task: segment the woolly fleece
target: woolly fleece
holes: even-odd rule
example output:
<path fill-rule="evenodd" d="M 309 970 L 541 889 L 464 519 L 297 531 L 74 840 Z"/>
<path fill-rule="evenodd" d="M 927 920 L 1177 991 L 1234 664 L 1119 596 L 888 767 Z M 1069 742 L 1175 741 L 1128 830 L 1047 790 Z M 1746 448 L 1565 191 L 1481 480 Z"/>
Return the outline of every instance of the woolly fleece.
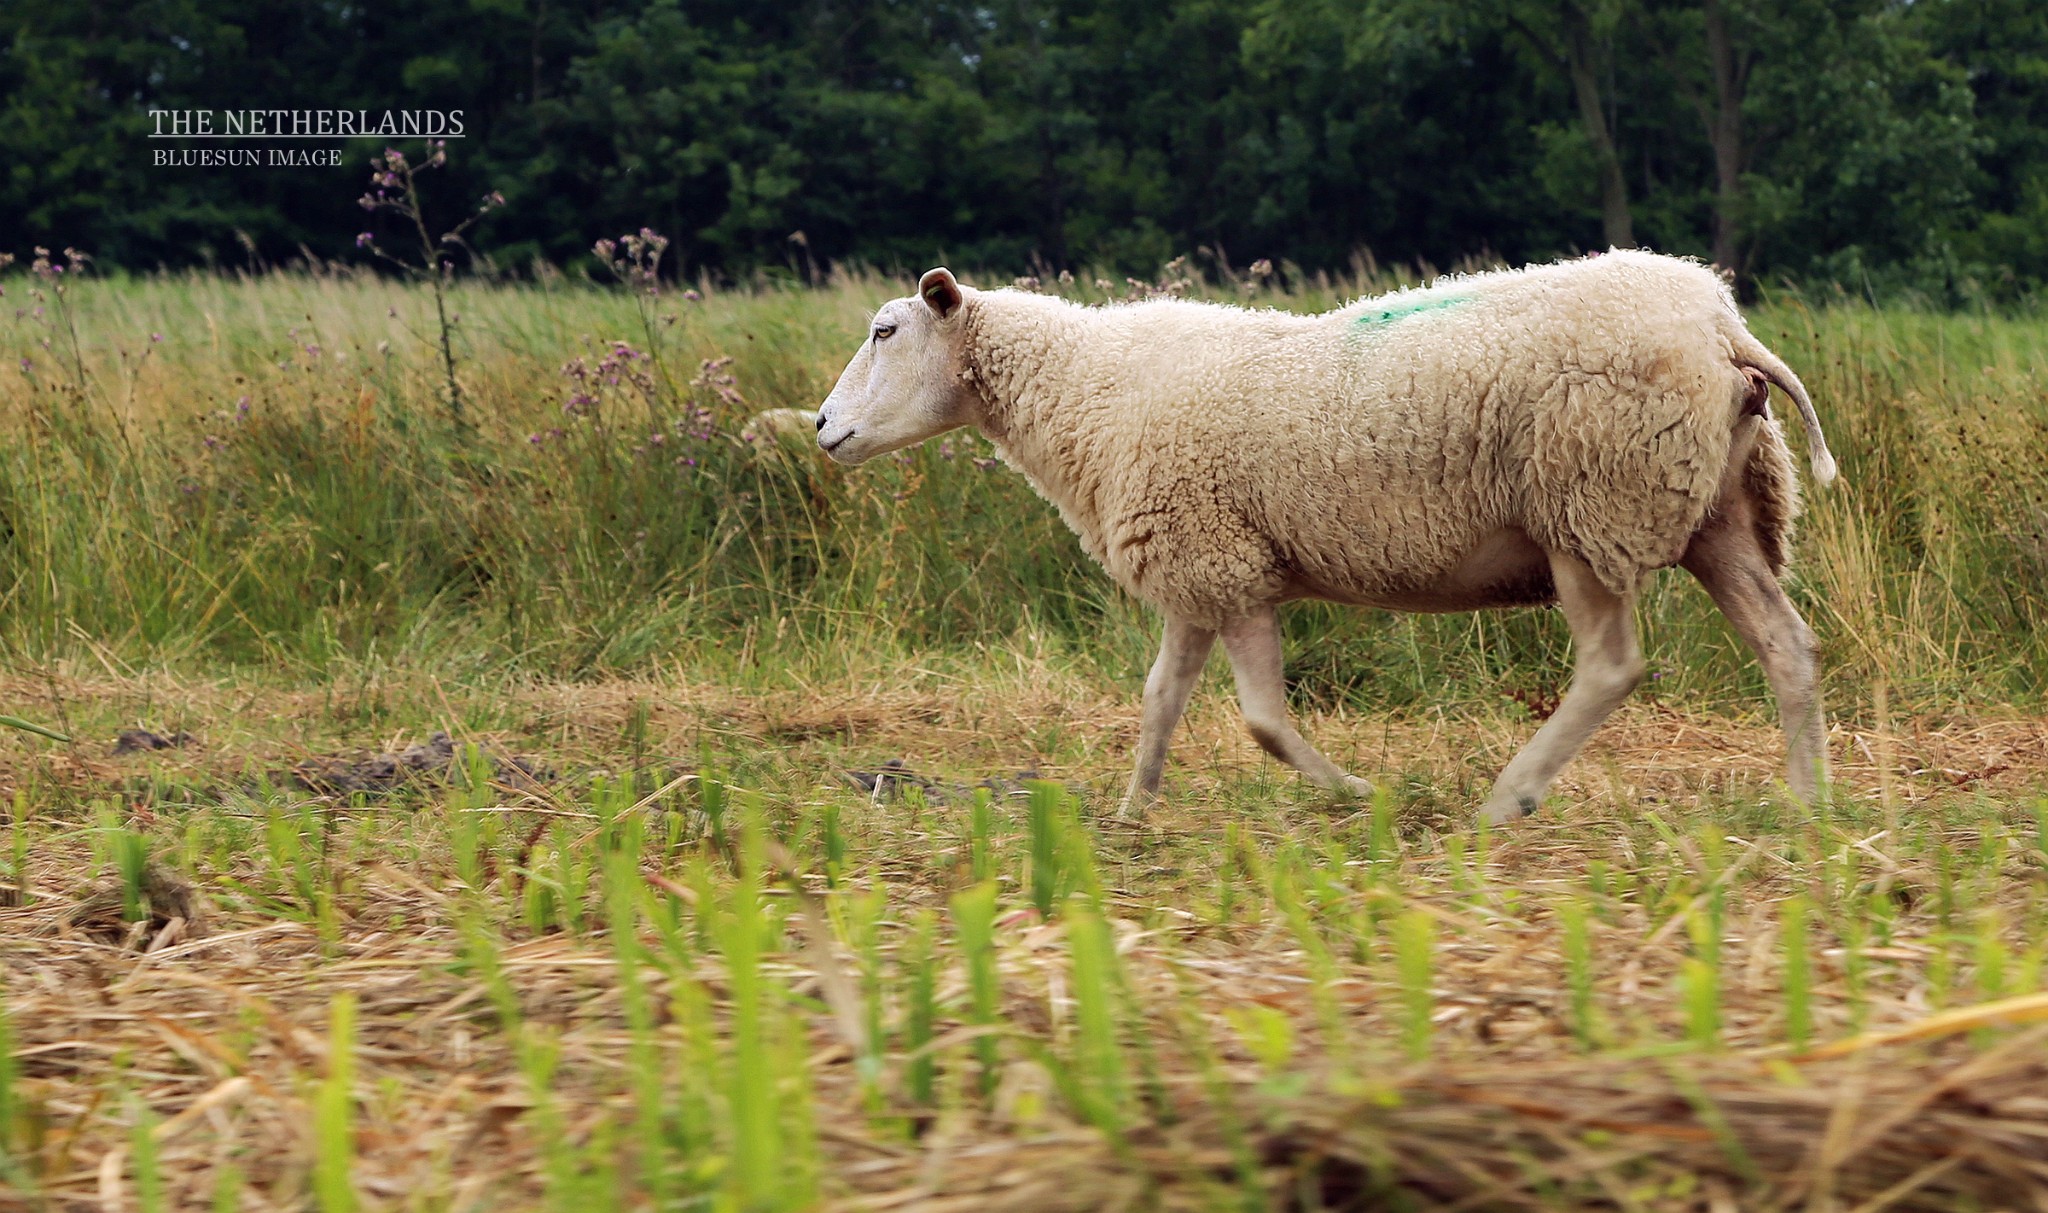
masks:
<path fill-rule="evenodd" d="M 1738 431 L 1765 391 L 1747 366 L 1790 393 L 1807 419 L 1816 478 L 1825 484 L 1834 470 L 1798 379 L 1748 332 L 1725 285 L 1708 269 L 1688 260 L 1624 251 L 1546 266 L 1458 277 L 1310 317 L 1175 300 L 1090 308 L 1020 291 L 966 291 L 955 348 L 960 382 L 979 399 L 969 418 L 1062 514 L 1090 554 L 1124 586 L 1169 614 L 1210 628 L 1277 601 L 1309 596 L 1409 610 L 1453 610 L 1549 601 L 1555 593 L 1537 547 L 1578 556 L 1615 594 L 1630 594 L 1647 572 L 1676 563 L 1713 504 Z M 1798 506 L 1798 486 L 1779 424 L 1764 417 L 1742 476 L 1757 500 L 1757 534 L 1774 571 L 1782 571 Z"/>

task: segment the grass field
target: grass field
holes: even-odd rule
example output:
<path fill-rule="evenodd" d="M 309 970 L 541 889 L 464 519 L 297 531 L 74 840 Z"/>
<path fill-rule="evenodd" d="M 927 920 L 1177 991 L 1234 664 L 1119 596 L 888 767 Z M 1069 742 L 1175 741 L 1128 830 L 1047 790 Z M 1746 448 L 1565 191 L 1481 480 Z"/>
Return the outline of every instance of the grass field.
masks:
<path fill-rule="evenodd" d="M 452 290 L 460 410 L 451 407 L 429 296 L 391 283 L 330 273 L 71 281 L 0 276 L 0 707 L 72 738 L 0 737 L 0 1209 L 1685 1209 L 2022 1209 L 2048 1193 L 2048 460 L 2048 324 L 1782 296 L 1751 319 L 1814 389 L 1845 478 L 1808 504 L 1795 594 L 1824 640 L 1836 781 L 1828 804 L 1791 805 L 1773 783 L 1781 752 L 1761 678 L 1695 586 L 1668 575 L 1641 606 L 1652 680 L 1568 772 L 1542 816 L 1493 833 L 1471 824 L 1490 778 L 1556 699 L 1569 651 L 1551 612 L 1418 619 L 1304 606 L 1288 614 L 1291 691 L 1310 737 L 1382 788 L 1371 804 L 1334 805 L 1258 755 L 1213 669 L 1174 751 L 1164 807 L 1140 827 L 1113 821 L 1154 625 L 1083 559 L 1050 510 L 965 434 L 852 473 L 741 431 L 759 410 L 821 400 L 874 303 L 904 288 L 880 277 L 648 297 L 563 281 Z M 1300 309 L 1391 283 L 1362 279 L 1192 289 Z"/>

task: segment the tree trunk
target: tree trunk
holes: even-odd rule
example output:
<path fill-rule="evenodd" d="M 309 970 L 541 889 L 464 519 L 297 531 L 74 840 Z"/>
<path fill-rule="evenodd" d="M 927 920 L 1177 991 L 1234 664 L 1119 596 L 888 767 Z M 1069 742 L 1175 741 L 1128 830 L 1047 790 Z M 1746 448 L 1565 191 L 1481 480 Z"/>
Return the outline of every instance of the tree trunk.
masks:
<path fill-rule="evenodd" d="M 1599 170 L 1603 234 L 1608 246 L 1622 248 L 1634 247 L 1632 219 L 1626 181 L 1621 161 L 1601 103 L 1599 80 L 1590 23 L 1575 3 L 1564 7 L 1566 34 L 1566 66 L 1588 138 L 1599 160 Z"/>
<path fill-rule="evenodd" d="M 1746 259 L 1741 240 L 1741 214 L 1744 198 L 1742 179 L 1746 156 L 1744 138 L 1743 103 L 1749 65 L 1739 60 L 1730 38 L 1727 14 L 1719 0 L 1703 0 L 1705 40 L 1714 91 L 1714 109 L 1706 116 L 1707 134 L 1714 154 L 1716 174 L 1716 195 L 1713 222 L 1713 261 L 1736 277 L 1739 283 L 1746 275 Z"/>

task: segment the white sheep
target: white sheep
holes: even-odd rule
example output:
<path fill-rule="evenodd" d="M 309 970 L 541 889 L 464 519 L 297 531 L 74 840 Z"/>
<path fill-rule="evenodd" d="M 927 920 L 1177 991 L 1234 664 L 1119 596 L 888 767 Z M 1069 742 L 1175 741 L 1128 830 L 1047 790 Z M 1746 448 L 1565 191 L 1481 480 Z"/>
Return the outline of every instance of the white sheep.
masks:
<path fill-rule="evenodd" d="M 1645 574 L 1676 563 L 1696 576 L 1762 662 L 1782 711 L 1792 793 L 1811 799 L 1826 776 L 1814 637 L 1780 587 L 1799 493 L 1781 430 L 1766 409 L 1770 383 L 1789 394 L 1804 421 L 1815 480 L 1825 485 L 1835 471 L 1810 400 L 1795 374 L 1749 333 L 1722 281 L 1698 263 L 1633 251 L 1451 279 L 1311 317 L 1173 300 L 1088 309 L 1051 296 L 964 288 L 943 267 L 923 275 L 917 295 L 888 302 L 817 415 L 817 442 L 836 461 L 853 465 L 959 426 L 974 425 L 1050 501 L 1111 576 L 1165 615 L 1163 646 L 1149 676 L 1127 813 L 1156 797 L 1170 733 L 1219 634 L 1231 659 L 1248 732 L 1269 752 L 1339 794 L 1369 789 L 1314 749 L 1288 721 L 1276 604 L 1307 597 L 1423 613 L 1558 602 L 1573 633 L 1577 668 L 1563 703 L 1501 774 L 1481 812 L 1492 823 L 1534 812 L 1557 773 L 1643 676 L 1631 601 Z"/>

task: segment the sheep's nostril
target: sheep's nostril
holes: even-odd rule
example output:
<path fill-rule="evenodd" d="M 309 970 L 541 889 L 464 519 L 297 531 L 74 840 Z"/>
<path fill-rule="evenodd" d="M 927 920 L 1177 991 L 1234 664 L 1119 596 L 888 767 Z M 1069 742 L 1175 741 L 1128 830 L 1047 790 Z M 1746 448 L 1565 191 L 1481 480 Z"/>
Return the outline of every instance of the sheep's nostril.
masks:
<path fill-rule="evenodd" d="M 816 420 L 815 427 L 820 433 L 826 424 L 826 420 L 821 411 Z"/>

